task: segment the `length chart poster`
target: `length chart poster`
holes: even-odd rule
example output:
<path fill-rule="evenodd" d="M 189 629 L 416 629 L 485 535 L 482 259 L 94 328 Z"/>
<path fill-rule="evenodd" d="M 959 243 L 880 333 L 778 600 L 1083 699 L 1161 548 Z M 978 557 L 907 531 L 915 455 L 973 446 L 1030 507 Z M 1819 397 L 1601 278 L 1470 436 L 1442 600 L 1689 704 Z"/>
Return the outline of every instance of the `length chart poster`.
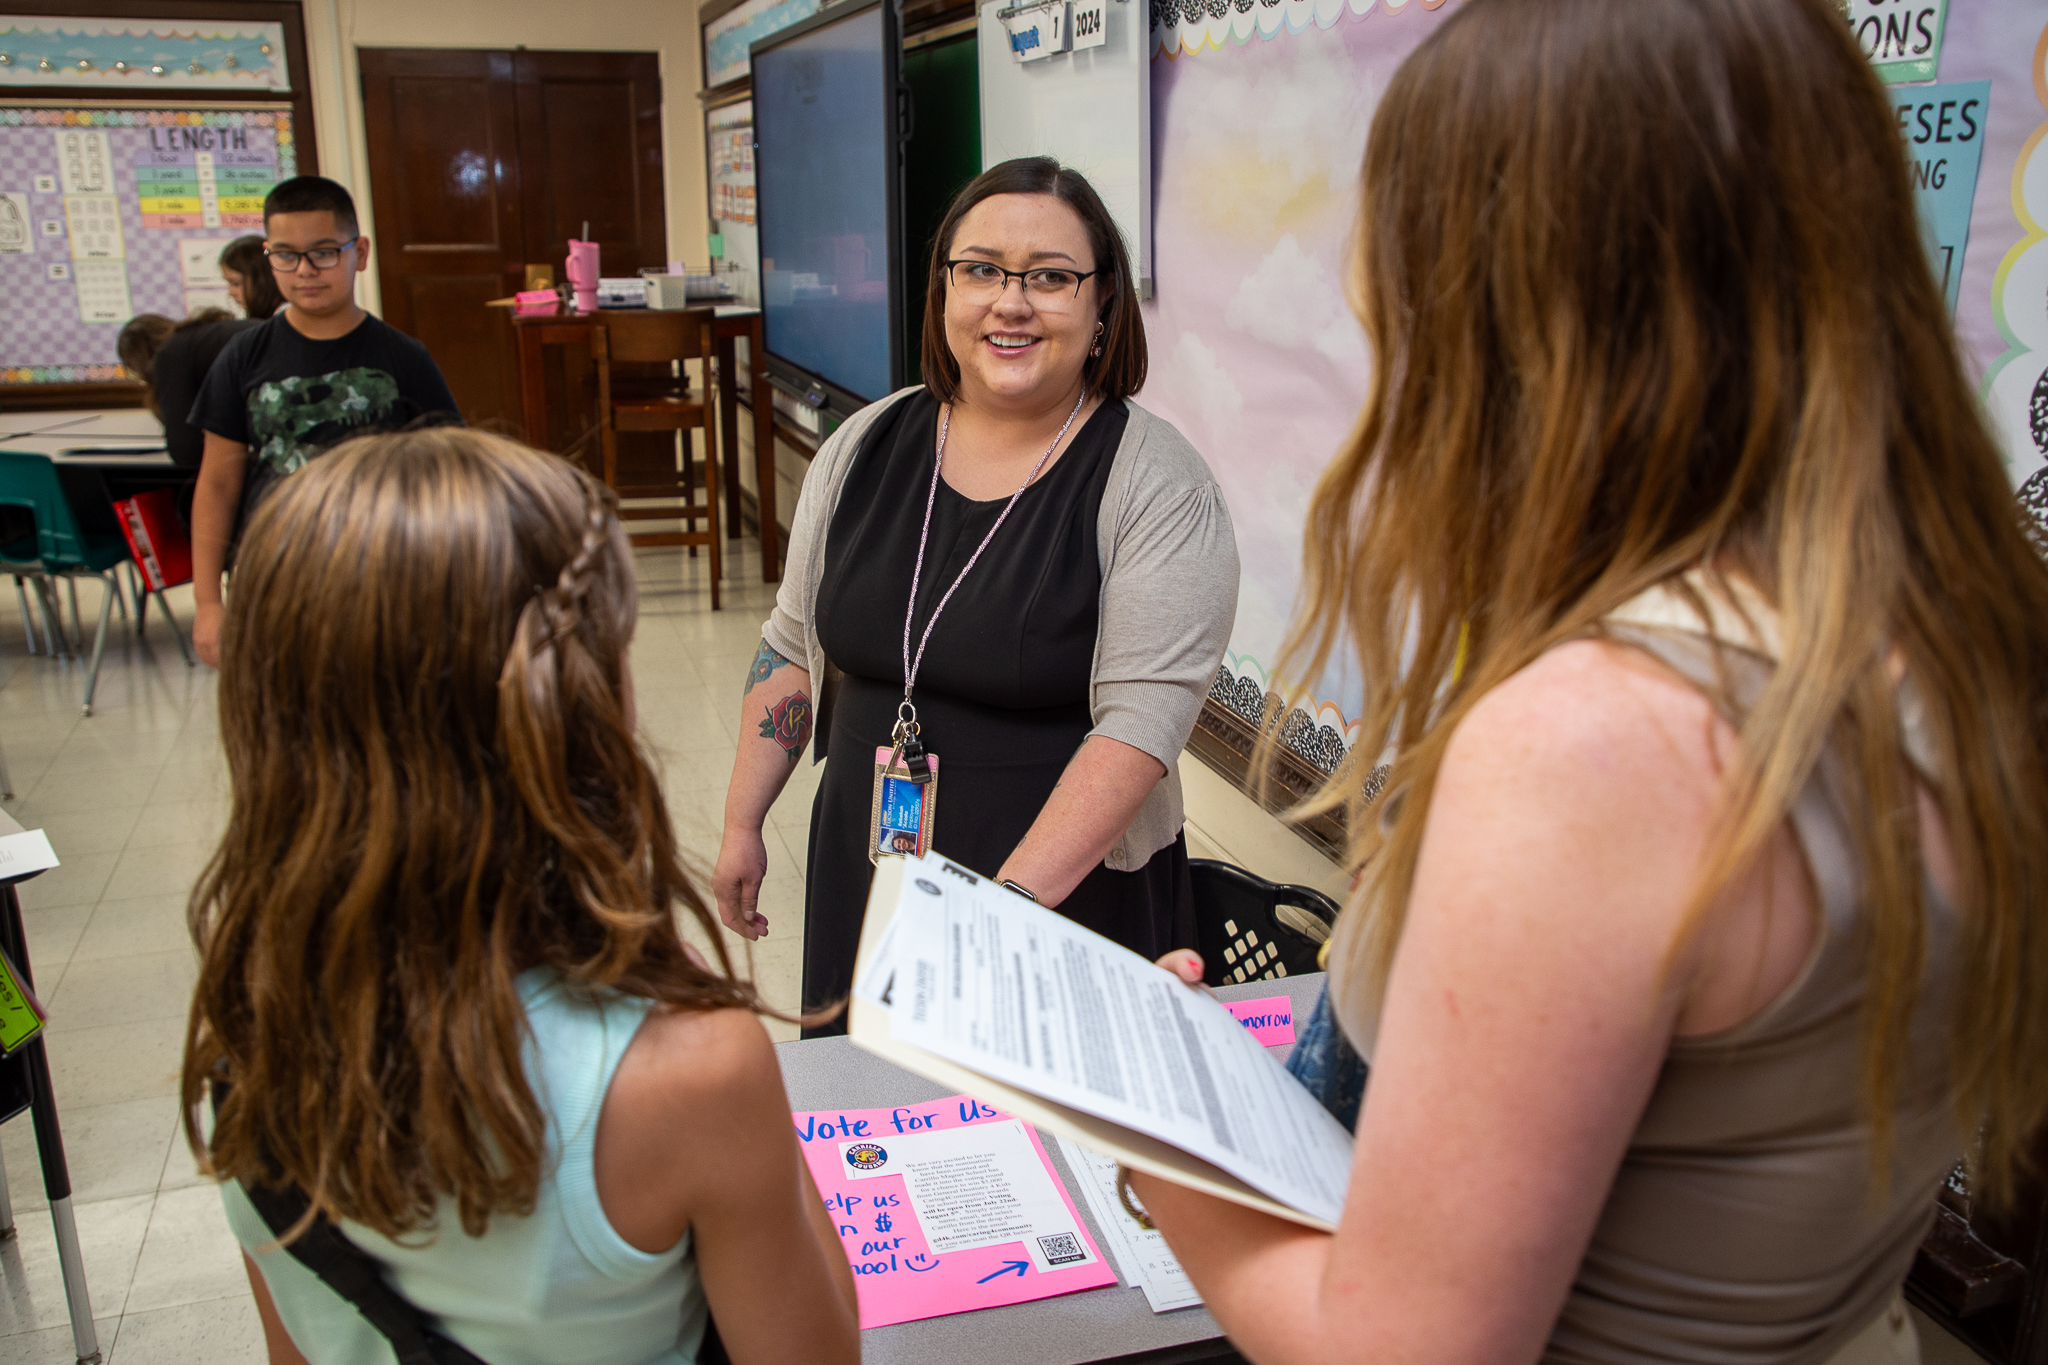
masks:
<path fill-rule="evenodd" d="M 854 1271 L 862 1329 L 1062 1295 L 1116 1282 L 1032 1127 L 966 1095 L 921 1104 L 886 1108 L 793 1114 L 806 1161 Z"/>
<path fill-rule="evenodd" d="M 229 304 L 217 267 L 218 251 L 240 234 L 262 232 L 262 200 L 278 181 L 298 173 L 295 142 L 289 109 L 203 109 L 0 106 L 0 386 L 122 379 L 114 342 L 122 324 L 140 311 L 180 318 L 199 308 Z"/>

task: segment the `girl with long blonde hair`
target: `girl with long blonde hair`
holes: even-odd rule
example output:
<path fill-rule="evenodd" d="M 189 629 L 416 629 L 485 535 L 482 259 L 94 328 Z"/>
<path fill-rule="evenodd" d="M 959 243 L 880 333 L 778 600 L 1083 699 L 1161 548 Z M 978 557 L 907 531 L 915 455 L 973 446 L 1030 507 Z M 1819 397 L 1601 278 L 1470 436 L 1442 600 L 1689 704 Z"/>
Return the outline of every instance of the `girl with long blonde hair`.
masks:
<path fill-rule="evenodd" d="M 219 706 L 233 795 L 227 833 L 194 894 L 191 925 L 203 959 L 182 1074 L 188 1140 L 216 1178 L 249 1263 L 274 1362 L 350 1365 L 394 1359 L 379 1331 L 288 1245 L 325 1220 L 438 1334 L 494 1364 L 684 1365 L 697 1358 L 710 1313 L 734 1362 L 855 1361 L 859 1353 L 851 1273 L 800 1155 L 758 997 L 727 960 L 710 912 L 680 864 L 658 777 L 636 738 L 628 650 L 638 616 L 633 565 L 610 492 L 563 461 L 496 437 L 448 428 L 357 439 L 288 480 L 252 521 L 227 607 Z M 282 1191 L 303 1199 L 305 1214 L 281 1230 L 256 1203 Z M 683 943 L 679 914 L 714 944 L 715 965 Z"/>
<path fill-rule="evenodd" d="M 1342 1225 L 1327 1237 L 1139 1176 L 1141 1194 L 1239 1349 L 1255 1361 L 1892 1362 L 1918 1358 L 1898 1292 L 1947 1171 L 1967 1152 L 1985 1194 L 2010 1192 L 2048 1109 L 2048 589 L 1961 362 L 1924 249 L 1891 102 L 1826 0 L 1471 0 L 1404 65 L 1382 100 L 1366 151 L 1357 275 L 1375 372 L 1356 434 L 1323 476 L 1309 512 L 1304 599 L 1287 676 L 1310 679 L 1348 649 L 1368 682 L 1361 738 L 1321 801 L 1348 806 L 1358 887 L 1331 944 L 1330 998 L 1345 1033 L 1372 1062 Z M 1386 794 L 1367 806 L 1363 779 L 1391 754 Z"/>

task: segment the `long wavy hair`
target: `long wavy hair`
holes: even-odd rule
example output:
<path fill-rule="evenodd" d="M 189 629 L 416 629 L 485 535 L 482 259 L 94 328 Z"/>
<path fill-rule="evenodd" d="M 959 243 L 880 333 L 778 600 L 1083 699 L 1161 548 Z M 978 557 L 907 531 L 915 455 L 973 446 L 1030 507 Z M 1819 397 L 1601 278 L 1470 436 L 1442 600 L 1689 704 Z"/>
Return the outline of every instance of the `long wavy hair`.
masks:
<path fill-rule="evenodd" d="M 524 970 L 550 967 L 578 990 L 607 988 L 684 1009 L 759 1008 L 753 986 L 736 977 L 711 913 L 681 867 L 659 780 L 630 725 L 626 655 L 637 615 L 634 570 L 609 491 L 563 461 L 498 437 L 446 428 L 355 439 L 287 480 L 255 516 L 240 551 L 223 629 L 220 719 L 233 793 L 227 832 L 191 898 L 190 925 L 203 960 L 187 1031 L 182 1088 L 187 1139 L 218 1178 L 302 1187 L 316 1210 L 392 1235 L 433 1226 L 444 1196 L 474 1236 L 494 1213 L 533 1211 L 545 1152 L 545 1118 L 521 1065 L 526 1026 L 517 981 Z M 678 932 L 677 911 L 696 919 L 717 963 L 693 962 Z M 202 1137 L 197 1108 L 215 1082 L 226 1082 L 209 1140 Z"/>
<path fill-rule="evenodd" d="M 1748 579 L 1780 613 L 1782 667 L 1744 718 L 1687 923 L 1764 847 L 1829 744 L 1844 755 L 1868 927 L 1862 1082 L 1881 1172 L 1928 954 L 1929 912 L 1913 792 L 1922 783 L 1939 804 L 1958 867 L 1963 965 L 1951 1031 L 1958 1112 L 1981 1133 L 1981 1185 L 2009 1191 L 2048 1102 L 2048 571 L 2027 542 L 2011 486 L 1971 390 L 1923 244 L 1891 102 L 1826 0 L 1473 0 L 1412 55 L 1385 92 L 1366 149 L 1353 293 L 1377 362 L 1356 431 L 1319 481 L 1308 520 L 1304 595 L 1281 672 L 1309 680 L 1351 650 L 1367 684 L 1360 740 L 1311 808 L 1347 807 L 1358 892 L 1333 941 L 1333 968 L 1382 985 L 1400 934 L 1434 782 L 1453 732 L 1484 694 L 1642 591 L 1703 565 Z M 1896 668 L 1914 683 L 1939 760 L 1935 772 L 1915 773 L 1901 749 Z M 1385 760 L 1387 794 L 1368 814 L 1365 775 Z"/>

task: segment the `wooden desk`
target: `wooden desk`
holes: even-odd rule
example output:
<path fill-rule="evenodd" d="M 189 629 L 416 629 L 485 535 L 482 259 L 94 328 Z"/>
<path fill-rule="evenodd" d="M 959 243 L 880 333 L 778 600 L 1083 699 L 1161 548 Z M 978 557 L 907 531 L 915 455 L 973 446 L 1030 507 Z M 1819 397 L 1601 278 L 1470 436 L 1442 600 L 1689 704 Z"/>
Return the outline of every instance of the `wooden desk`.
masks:
<path fill-rule="evenodd" d="M 719 444 L 725 468 L 725 522 L 729 539 L 741 537 L 742 490 L 736 458 L 739 442 L 736 384 L 736 339 L 746 337 L 750 342 L 758 506 L 764 582 L 776 582 L 780 576 L 777 499 L 772 402 L 762 370 L 764 341 L 759 309 L 719 306 L 715 331 L 718 369 Z M 589 344 L 592 328 L 608 314 L 604 309 L 582 312 L 560 306 L 538 310 L 514 309 L 510 313 L 518 338 L 523 416 L 530 443 L 541 446 L 547 438 L 548 421 L 545 347 Z"/>

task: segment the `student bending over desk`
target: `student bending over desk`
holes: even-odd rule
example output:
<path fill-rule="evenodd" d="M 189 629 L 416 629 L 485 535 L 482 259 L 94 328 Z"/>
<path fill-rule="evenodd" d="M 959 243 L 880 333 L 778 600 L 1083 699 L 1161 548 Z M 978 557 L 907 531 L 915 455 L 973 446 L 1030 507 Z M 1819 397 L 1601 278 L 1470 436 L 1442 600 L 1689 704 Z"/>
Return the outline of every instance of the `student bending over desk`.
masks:
<path fill-rule="evenodd" d="M 659 779 L 636 740 L 628 651 L 637 616 L 634 568 L 609 490 L 559 459 L 481 433 L 444 429 L 356 439 L 285 483 L 252 520 L 226 616 L 219 706 L 233 789 L 228 832 L 193 897 L 201 961 L 183 1070 L 188 1140 L 220 1180 L 230 1223 L 245 1250 L 273 1362 L 371 1365 L 396 1359 L 380 1332 L 299 1255 L 325 1239 L 437 1332 L 494 1365 L 691 1365 L 712 1319 L 733 1362 L 851 1365 L 859 1356 L 853 1276 L 802 1157 L 755 988 L 734 976 L 711 910 L 681 869 Z M 719 946 L 712 966 L 678 937 L 678 909 Z M 295 1195 L 332 1223 L 292 1242 Z"/>
<path fill-rule="evenodd" d="M 1258 1365 L 1346 1361 L 1448 1365 L 1904 1365 L 1920 1355 L 1899 1291 L 1953 1164 L 1971 1150 L 1975 1195 L 2007 1197 L 2048 1106 L 2048 583 L 1957 348 L 1923 241 L 1891 101 L 1829 0 L 1471 0 L 1415 52 L 1386 90 L 1365 157 L 1358 277 L 1376 363 L 1363 417 L 1310 504 L 1303 637 L 1280 675 L 1313 679 L 1344 648 L 1369 684 L 1356 760 L 1396 753 L 1382 798 L 1367 807 L 1358 765 L 1339 770 L 1362 880 L 1330 943 L 1329 1004 L 1370 1070 L 1341 1223 L 1327 1236 L 1139 1175 L 1133 1183 L 1218 1321 Z"/>

